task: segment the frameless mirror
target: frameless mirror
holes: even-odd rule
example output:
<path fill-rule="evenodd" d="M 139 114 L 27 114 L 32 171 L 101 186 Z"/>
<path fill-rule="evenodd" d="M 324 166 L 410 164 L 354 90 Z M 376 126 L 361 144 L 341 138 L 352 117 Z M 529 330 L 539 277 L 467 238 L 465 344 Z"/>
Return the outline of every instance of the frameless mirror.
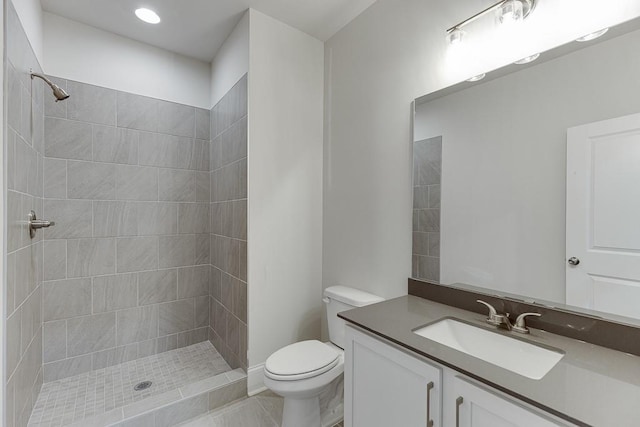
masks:
<path fill-rule="evenodd" d="M 445 284 L 467 284 L 492 290 L 496 294 L 518 294 L 530 300 L 542 300 L 640 319 L 640 113 L 640 19 L 612 28 L 605 37 L 586 43 L 572 43 L 542 54 L 538 60 L 525 66 L 512 65 L 488 74 L 484 81 L 457 85 L 415 100 L 414 133 L 413 277 Z"/>

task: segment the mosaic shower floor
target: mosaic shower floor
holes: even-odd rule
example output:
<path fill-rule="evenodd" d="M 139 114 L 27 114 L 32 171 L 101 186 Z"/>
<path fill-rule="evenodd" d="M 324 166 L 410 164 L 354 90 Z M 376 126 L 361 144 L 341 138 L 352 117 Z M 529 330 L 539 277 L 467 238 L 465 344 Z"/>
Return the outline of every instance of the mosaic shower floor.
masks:
<path fill-rule="evenodd" d="M 29 422 L 29 426 L 38 427 L 59 427 L 69 425 L 90 417 L 103 414 L 112 410 L 231 370 L 220 354 L 209 341 L 197 344 L 129 362 L 44 384 L 38 397 Z M 134 386 L 143 381 L 152 381 L 152 387 L 142 391 L 134 391 Z"/>

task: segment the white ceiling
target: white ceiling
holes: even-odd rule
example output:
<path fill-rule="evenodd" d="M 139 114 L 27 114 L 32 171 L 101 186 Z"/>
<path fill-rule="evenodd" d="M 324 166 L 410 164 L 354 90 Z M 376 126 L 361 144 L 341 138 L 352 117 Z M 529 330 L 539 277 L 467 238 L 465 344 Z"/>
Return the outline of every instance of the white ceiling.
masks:
<path fill-rule="evenodd" d="M 253 8 L 324 41 L 329 38 L 376 1 L 374 0 L 63 0 L 41 0 L 42 7 L 46 11 L 139 41 L 208 62 L 212 60 L 222 43 L 248 8 Z M 153 9 L 160 15 L 162 22 L 157 25 L 146 24 L 136 18 L 133 12 L 137 7 L 147 7 Z"/>

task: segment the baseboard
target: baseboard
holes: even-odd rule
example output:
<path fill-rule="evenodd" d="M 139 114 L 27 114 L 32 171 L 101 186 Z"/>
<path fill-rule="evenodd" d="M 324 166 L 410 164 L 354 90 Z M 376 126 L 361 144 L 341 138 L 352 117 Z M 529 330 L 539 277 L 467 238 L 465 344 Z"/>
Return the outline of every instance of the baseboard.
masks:
<path fill-rule="evenodd" d="M 252 396 L 268 389 L 264 384 L 264 364 L 260 364 L 253 367 L 248 368 L 247 379 L 248 395 Z"/>

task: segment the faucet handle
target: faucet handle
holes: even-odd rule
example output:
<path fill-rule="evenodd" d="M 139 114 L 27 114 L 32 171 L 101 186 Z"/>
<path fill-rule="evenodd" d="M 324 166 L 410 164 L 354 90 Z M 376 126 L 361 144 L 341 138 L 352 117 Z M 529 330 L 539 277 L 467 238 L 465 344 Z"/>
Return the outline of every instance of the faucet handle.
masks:
<path fill-rule="evenodd" d="M 497 326 L 501 323 L 498 319 L 498 315 L 496 309 L 490 304 L 486 302 L 481 300 L 477 300 L 477 302 L 484 305 L 489 309 L 489 313 L 487 319 L 486 317 L 486 322 L 495 326 Z"/>
<path fill-rule="evenodd" d="M 521 313 L 517 318 L 515 324 L 512 329 L 513 331 L 521 333 L 526 334 L 530 333 L 529 329 L 527 328 L 525 319 L 529 316 L 534 316 L 539 317 L 542 315 L 539 313 Z"/>
<path fill-rule="evenodd" d="M 489 310 L 489 318 L 491 318 L 497 315 L 497 312 L 495 308 L 490 304 L 486 302 L 481 300 L 477 300 L 476 302 L 485 305 Z"/>

